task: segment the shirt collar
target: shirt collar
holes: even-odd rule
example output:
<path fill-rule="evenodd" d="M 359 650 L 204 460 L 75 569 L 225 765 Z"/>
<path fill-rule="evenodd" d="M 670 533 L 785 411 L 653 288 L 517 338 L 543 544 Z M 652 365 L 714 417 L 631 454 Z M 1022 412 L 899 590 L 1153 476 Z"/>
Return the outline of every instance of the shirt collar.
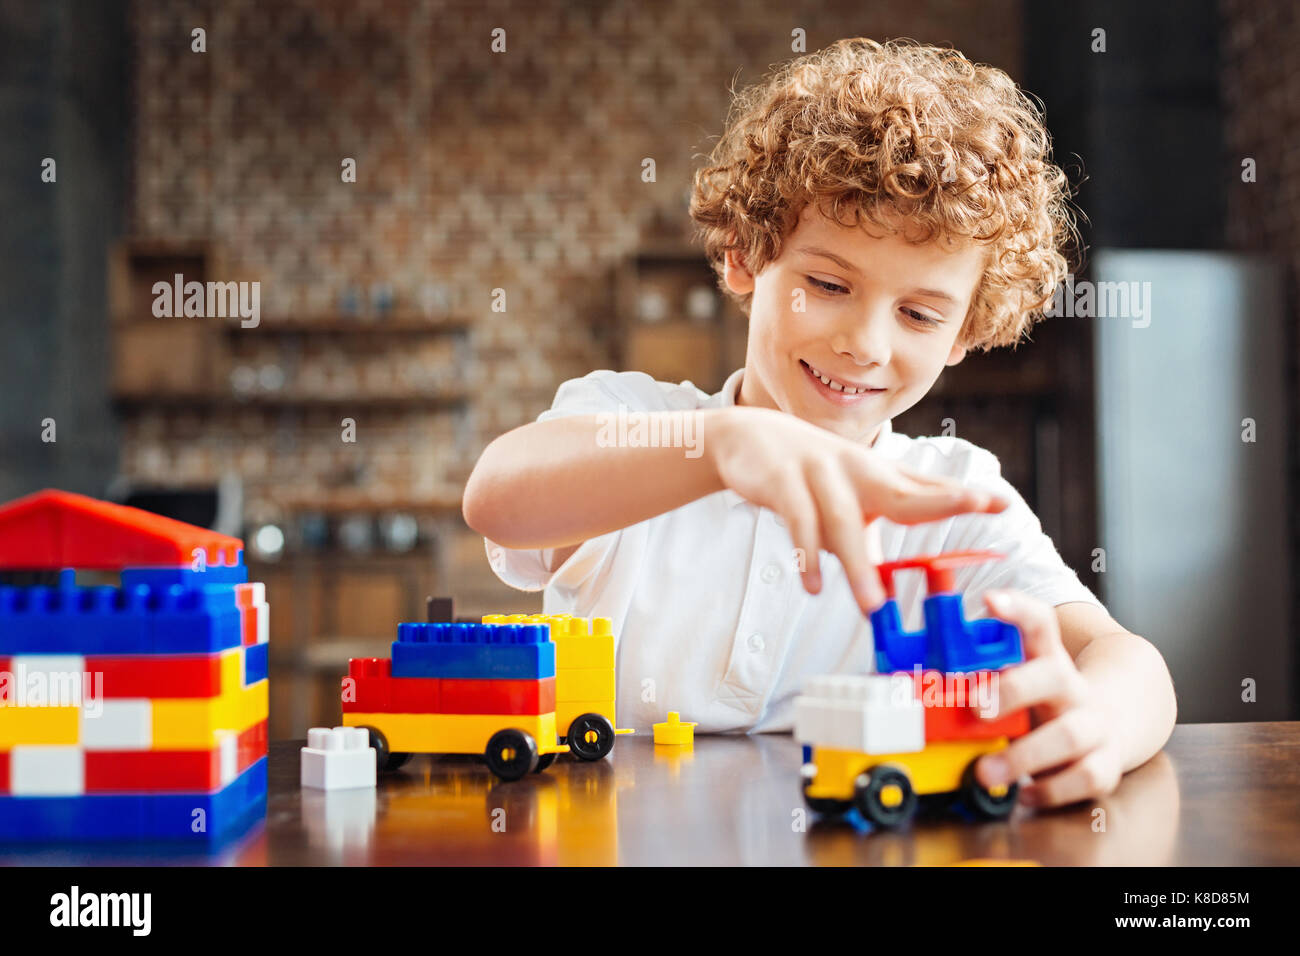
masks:
<path fill-rule="evenodd" d="M 704 403 L 704 407 L 731 407 L 736 405 L 736 398 L 739 392 L 745 371 L 743 367 L 729 375 L 720 391 L 711 397 Z M 879 433 L 871 448 L 883 451 L 892 432 L 892 420 L 887 420 L 882 425 Z M 729 507 L 747 503 L 745 499 L 737 493 L 726 488 L 722 493 Z"/>

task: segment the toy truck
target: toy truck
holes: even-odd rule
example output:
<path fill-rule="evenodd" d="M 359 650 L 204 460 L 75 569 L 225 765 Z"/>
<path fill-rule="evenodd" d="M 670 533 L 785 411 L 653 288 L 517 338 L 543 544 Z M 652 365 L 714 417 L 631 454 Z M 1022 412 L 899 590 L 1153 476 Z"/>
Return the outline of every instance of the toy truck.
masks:
<path fill-rule="evenodd" d="M 888 599 L 872 616 L 877 674 L 812 677 L 795 704 L 795 737 L 805 744 L 806 760 L 801 770 L 804 797 L 811 810 L 832 816 L 854 808 L 868 822 L 884 829 L 900 826 L 912 819 L 922 797 L 951 796 L 981 819 L 1005 819 L 1015 806 L 1016 784 L 990 790 L 980 785 L 973 771 L 978 758 L 1001 749 L 1030 729 L 1027 710 L 987 721 L 969 709 L 996 691 L 999 670 L 1023 661 L 1022 637 L 1013 625 L 996 619 L 966 620 L 952 582 L 953 572 L 962 565 L 1002 557 L 994 552 L 969 552 L 913 558 L 879 566 Z M 893 587 L 894 573 L 912 568 L 926 572 L 928 595 L 924 603 L 925 626 L 915 633 L 903 630 Z"/>
<path fill-rule="evenodd" d="M 390 659 L 351 659 L 342 694 L 343 725 L 366 728 L 381 771 L 397 770 L 413 753 L 482 754 L 490 771 L 509 782 L 546 768 L 557 754 L 570 750 L 558 741 L 555 718 L 555 649 L 546 626 L 534 624 L 402 623 Z"/>

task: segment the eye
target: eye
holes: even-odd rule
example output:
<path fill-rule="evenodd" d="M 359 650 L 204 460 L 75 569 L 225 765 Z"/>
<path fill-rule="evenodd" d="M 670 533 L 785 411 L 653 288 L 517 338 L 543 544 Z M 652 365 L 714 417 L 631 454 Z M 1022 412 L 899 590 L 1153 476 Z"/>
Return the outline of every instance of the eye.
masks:
<path fill-rule="evenodd" d="M 819 280 L 811 276 L 806 276 L 807 281 L 818 289 L 831 294 L 836 294 L 847 293 L 847 289 L 836 284 Z"/>
<path fill-rule="evenodd" d="M 939 326 L 940 320 L 935 318 L 918 312 L 912 309 L 903 309 L 900 310 L 914 320 L 917 324 L 927 328 Z"/>

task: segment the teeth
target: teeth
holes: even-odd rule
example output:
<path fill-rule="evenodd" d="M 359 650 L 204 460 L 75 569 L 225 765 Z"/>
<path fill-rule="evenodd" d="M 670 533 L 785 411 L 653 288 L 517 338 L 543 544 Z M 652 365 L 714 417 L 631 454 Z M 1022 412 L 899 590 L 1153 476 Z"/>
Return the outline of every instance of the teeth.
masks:
<path fill-rule="evenodd" d="M 817 369 L 809 365 L 808 367 L 815 377 L 834 391 L 838 391 L 850 395 L 869 392 L 871 390 L 867 388 L 857 388 L 844 385 L 836 381 L 825 375 Z"/>

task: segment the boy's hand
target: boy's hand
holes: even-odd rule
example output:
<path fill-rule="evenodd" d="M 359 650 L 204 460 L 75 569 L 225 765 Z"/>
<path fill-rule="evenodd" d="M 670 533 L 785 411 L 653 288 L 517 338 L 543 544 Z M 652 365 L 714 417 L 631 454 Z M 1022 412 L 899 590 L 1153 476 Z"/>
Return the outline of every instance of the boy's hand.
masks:
<path fill-rule="evenodd" d="M 772 510 L 784 520 L 795 545 L 804 555 L 803 582 L 808 593 L 819 593 L 821 586 L 819 555 L 824 548 L 840 559 L 857 601 L 865 615 L 881 605 L 886 598 L 875 564 L 882 556 L 869 553 L 866 526 L 880 516 L 901 524 L 916 524 L 970 512 L 1000 512 L 1008 503 L 988 492 L 965 488 L 956 481 L 929 478 L 905 469 L 866 447 L 785 413 L 765 408 L 737 407 L 706 431 L 702 444 L 724 485 L 752 503 Z"/>
<path fill-rule="evenodd" d="M 1088 682 L 1065 649 L 1054 609 L 1044 602 L 1018 591 L 989 591 L 984 597 L 987 607 L 997 617 L 1014 624 L 1021 630 L 1026 661 L 1001 672 L 997 686 L 996 713 L 976 711 L 988 719 L 1028 707 L 1035 729 L 1011 743 L 1005 751 L 980 758 L 976 776 L 987 787 L 1012 783 L 1026 774 L 1036 777 L 1033 783 L 1020 789 L 1019 801 L 1029 806 L 1057 806 L 1107 795 L 1116 789 L 1123 773 L 1116 737 L 1119 729 L 1111 727 Z"/>

